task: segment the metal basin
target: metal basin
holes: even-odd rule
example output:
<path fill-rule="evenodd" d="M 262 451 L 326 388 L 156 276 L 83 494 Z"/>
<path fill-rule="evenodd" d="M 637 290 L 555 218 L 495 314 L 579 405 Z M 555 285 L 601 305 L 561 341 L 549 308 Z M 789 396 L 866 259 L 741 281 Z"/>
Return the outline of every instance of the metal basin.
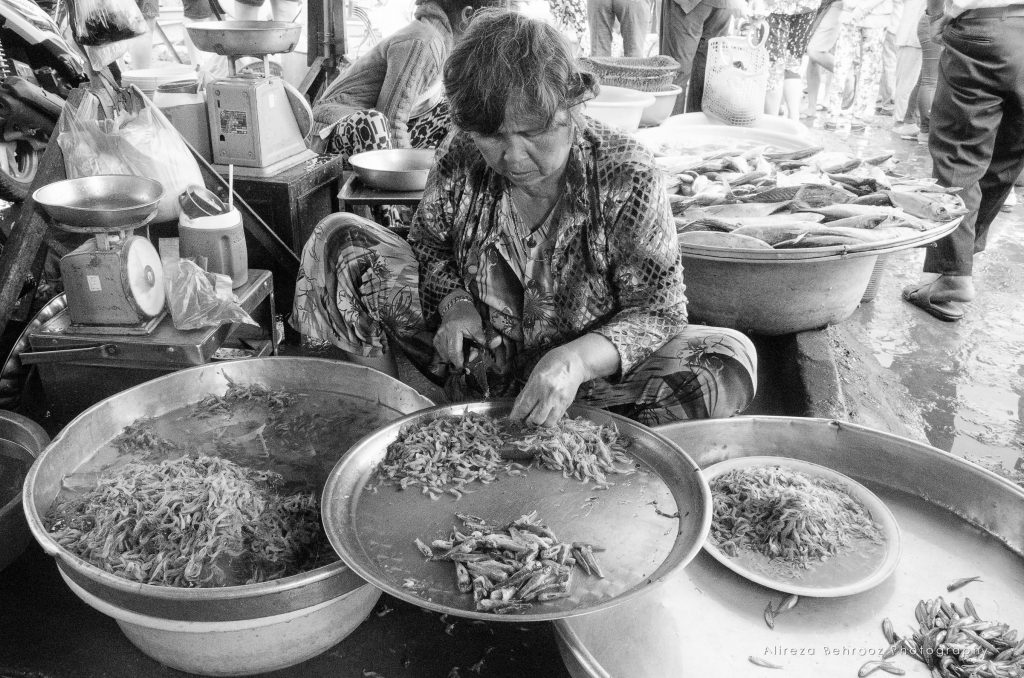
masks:
<path fill-rule="evenodd" d="M 129 175 L 98 175 L 57 181 L 37 189 L 33 194 L 33 200 L 55 221 L 64 229 L 77 232 L 98 233 L 143 226 L 155 217 L 164 192 L 162 185 L 154 179 Z"/>
<path fill-rule="evenodd" d="M 209 364 L 160 377 L 112 396 L 83 412 L 57 435 L 30 470 L 24 489 L 25 510 L 31 532 L 46 553 L 54 557 L 62 577 L 79 597 L 96 609 L 115 618 L 129 639 L 146 654 L 179 670 L 209 675 L 234 675 L 258 673 L 283 668 L 314 656 L 340 641 L 364 619 L 380 594 L 339 561 L 304 573 L 264 583 L 218 588 L 180 588 L 142 584 L 115 576 L 67 552 L 54 541 L 44 526 L 43 517 L 61 488 L 63 477 L 81 466 L 129 424 L 141 417 L 156 418 L 194 403 L 210 393 L 222 394 L 230 383 L 259 383 L 271 389 L 346 395 L 377 402 L 392 420 L 433 404 L 403 383 L 368 368 L 324 359 L 291 357 L 242 360 Z"/>
<path fill-rule="evenodd" d="M 18 479 L 24 478 L 32 464 L 49 442 L 49 436 L 37 423 L 21 415 L 0 409 L 0 571 L 20 556 L 31 540 L 22 505 L 22 494 Z"/>
<path fill-rule="evenodd" d="M 959 604 L 968 595 L 984 619 L 1002 621 L 1019 630 L 1024 624 L 1024 520 L 1024 489 L 976 465 L 925 444 L 861 426 L 822 419 L 779 417 L 741 417 L 666 425 L 653 429 L 685 449 L 703 469 L 721 460 L 760 455 L 792 457 L 826 466 L 862 482 L 887 504 L 901 527 L 903 547 L 898 567 L 887 581 L 865 593 L 838 598 L 800 598 L 795 608 L 776 618 L 774 630 L 767 627 L 762 614 L 768 600 L 776 604 L 785 596 L 732 573 L 704 552 L 658 590 L 609 611 L 555 622 L 556 637 L 568 670 L 574 678 L 597 677 L 662 678 L 666 676 L 699 676 L 718 677 L 779 675 L 813 678 L 824 676 L 854 676 L 867 660 L 877 660 L 888 645 L 881 631 L 882 618 L 890 618 L 900 636 L 917 627 L 913 610 L 919 600 L 941 597 Z M 909 675 L 928 675 L 924 665 L 902 654 L 892 660 Z M 945 588 L 950 582 L 974 574 L 984 580 L 952 593 Z M 750 663 L 751 656 L 779 665 L 783 670 L 773 672 Z"/>
<path fill-rule="evenodd" d="M 691 320 L 714 326 L 728 327 L 765 335 L 781 335 L 818 328 L 843 321 L 856 310 L 868 285 L 877 258 L 874 254 L 838 255 L 815 258 L 769 260 L 713 257 L 682 250 L 681 255 Z"/>
<path fill-rule="evenodd" d="M 349 161 L 358 177 L 369 187 L 381 190 L 398 191 L 423 191 L 429 172 L 434 163 L 435 151 L 431 149 L 393 149 L 361 152 L 350 157 Z"/>
<path fill-rule="evenodd" d="M 284 53 L 293 51 L 300 37 L 302 26 L 296 23 L 273 21 L 214 21 L 194 23 L 185 27 L 189 35 L 198 50 L 229 56 L 238 55 L 262 56 L 270 54 Z"/>

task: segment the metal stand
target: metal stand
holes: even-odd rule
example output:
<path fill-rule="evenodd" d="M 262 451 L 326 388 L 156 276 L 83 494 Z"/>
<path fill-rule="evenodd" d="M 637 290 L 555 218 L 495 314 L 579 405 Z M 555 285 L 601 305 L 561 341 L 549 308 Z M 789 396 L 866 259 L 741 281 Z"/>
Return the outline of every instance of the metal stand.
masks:
<path fill-rule="evenodd" d="M 324 0 L 310 2 L 308 8 L 308 34 L 307 53 L 309 57 L 309 69 L 298 87 L 299 91 L 313 104 L 326 87 L 343 69 L 349 65 L 345 56 L 346 51 L 344 19 L 344 0 Z"/>

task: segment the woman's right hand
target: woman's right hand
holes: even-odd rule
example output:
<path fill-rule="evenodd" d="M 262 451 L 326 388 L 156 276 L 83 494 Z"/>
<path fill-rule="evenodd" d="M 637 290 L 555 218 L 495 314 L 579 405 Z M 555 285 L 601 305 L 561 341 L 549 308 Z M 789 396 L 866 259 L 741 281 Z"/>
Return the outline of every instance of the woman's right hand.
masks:
<path fill-rule="evenodd" d="M 468 299 L 454 304 L 442 318 L 440 326 L 434 336 L 433 345 L 441 360 L 452 365 L 457 370 L 464 370 L 464 343 L 466 339 L 473 339 L 480 347 L 487 344 L 481 317 L 473 303 Z"/>

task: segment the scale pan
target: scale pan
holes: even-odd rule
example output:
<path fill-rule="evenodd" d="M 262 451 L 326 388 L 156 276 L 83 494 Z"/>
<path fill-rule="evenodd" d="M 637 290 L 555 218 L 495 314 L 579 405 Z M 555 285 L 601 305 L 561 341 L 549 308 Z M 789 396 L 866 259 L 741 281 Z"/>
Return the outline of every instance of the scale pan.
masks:
<path fill-rule="evenodd" d="M 186 27 L 189 36 L 198 50 L 229 56 L 261 56 L 271 54 L 293 52 L 301 36 L 302 24 L 277 21 L 213 21 L 194 23 Z"/>
<path fill-rule="evenodd" d="M 33 199 L 60 227 L 73 232 L 98 233 L 135 228 L 145 225 L 155 217 L 159 203 L 164 193 L 162 185 L 157 180 L 129 175 L 99 175 L 58 181 L 39 188 L 33 194 Z"/>

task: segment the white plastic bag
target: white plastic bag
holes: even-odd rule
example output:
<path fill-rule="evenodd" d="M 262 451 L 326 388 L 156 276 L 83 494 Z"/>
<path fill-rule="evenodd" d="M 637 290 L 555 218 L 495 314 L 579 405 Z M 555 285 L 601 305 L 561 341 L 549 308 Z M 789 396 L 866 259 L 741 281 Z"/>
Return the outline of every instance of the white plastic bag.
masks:
<path fill-rule="evenodd" d="M 164 262 L 164 278 L 167 303 L 174 327 L 179 330 L 192 330 L 210 326 L 217 327 L 225 323 L 243 323 L 259 326 L 241 307 L 232 291 L 231 278 L 225 275 L 206 272 L 194 262 L 188 259 L 178 259 Z"/>
<path fill-rule="evenodd" d="M 179 133 L 159 110 L 133 85 L 132 106 L 116 109 L 109 119 L 101 115 L 98 97 L 87 92 L 78 108 L 72 115 L 62 116 L 58 130 L 58 142 L 63 153 L 67 178 L 107 174 L 123 174 L 153 178 L 160 182 L 164 190 L 155 220 L 159 222 L 176 220 L 181 212 L 177 196 L 191 185 L 204 185 L 204 180 L 198 165 Z"/>

